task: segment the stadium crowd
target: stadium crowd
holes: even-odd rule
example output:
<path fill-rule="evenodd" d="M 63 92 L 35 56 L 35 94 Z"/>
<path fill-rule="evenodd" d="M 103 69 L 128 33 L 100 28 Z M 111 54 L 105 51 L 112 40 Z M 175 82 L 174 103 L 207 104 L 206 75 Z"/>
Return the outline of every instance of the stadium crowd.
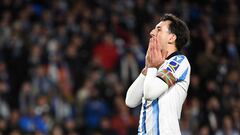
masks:
<path fill-rule="evenodd" d="M 145 54 L 148 45 L 149 33 L 163 13 L 173 13 L 187 22 L 191 32 L 191 43 L 184 51 L 190 61 L 192 69 L 191 74 L 191 83 L 188 91 L 188 95 L 183 108 L 180 122 L 182 135 L 240 135 L 240 129 L 240 30 L 239 12 L 240 1 L 233 0 L 149 0 L 27 0 L 0 0 L 0 7 L 0 135 L 132 135 L 137 133 L 139 114 L 140 108 L 131 109 L 127 108 L 124 101 L 127 88 L 138 75 L 144 66 Z"/>

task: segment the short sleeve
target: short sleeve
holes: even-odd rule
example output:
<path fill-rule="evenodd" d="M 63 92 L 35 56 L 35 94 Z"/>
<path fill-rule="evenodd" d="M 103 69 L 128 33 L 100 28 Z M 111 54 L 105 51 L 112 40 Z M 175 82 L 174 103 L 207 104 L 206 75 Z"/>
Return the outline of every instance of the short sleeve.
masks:
<path fill-rule="evenodd" d="M 184 55 L 178 55 L 174 56 L 168 60 L 166 60 L 163 66 L 159 68 L 158 72 L 158 76 L 157 77 L 163 80 L 169 87 L 169 88 L 175 84 L 175 83 L 183 81 L 189 82 L 190 66 L 190 65 L 187 59 Z"/>

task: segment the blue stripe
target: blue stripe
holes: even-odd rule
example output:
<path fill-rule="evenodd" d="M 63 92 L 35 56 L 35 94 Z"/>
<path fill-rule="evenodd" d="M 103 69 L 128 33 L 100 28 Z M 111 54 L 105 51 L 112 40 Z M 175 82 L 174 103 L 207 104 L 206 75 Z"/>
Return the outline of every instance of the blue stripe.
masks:
<path fill-rule="evenodd" d="M 145 103 L 143 105 L 143 110 L 144 108 L 143 113 L 142 126 L 142 133 L 145 134 L 146 134 L 146 108 L 147 102 L 145 99 Z"/>
<path fill-rule="evenodd" d="M 179 55 L 175 56 L 176 57 L 172 60 L 174 60 L 180 64 L 184 59 L 186 57 L 183 55 Z"/>
<path fill-rule="evenodd" d="M 184 72 L 179 78 L 178 81 L 182 81 L 185 80 L 186 77 L 188 72 L 188 67 Z"/>
<path fill-rule="evenodd" d="M 159 110 L 158 99 L 154 100 L 152 103 L 153 110 L 154 124 L 153 122 L 154 125 L 155 135 L 160 135 L 159 119 Z"/>

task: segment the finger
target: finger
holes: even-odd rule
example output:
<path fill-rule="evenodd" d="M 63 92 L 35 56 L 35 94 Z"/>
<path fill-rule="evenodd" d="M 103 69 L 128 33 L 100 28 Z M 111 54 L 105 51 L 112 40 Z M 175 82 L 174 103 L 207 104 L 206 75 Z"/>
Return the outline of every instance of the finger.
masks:
<path fill-rule="evenodd" d="M 153 43 L 152 39 L 152 37 L 149 41 L 148 53 L 150 53 L 152 50 L 152 41 Z"/>
<path fill-rule="evenodd" d="M 156 44 L 158 47 L 159 51 L 161 51 L 160 45 L 161 47 L 159 40 L 159 38 L 156 38 Z"/>
<path fill-rule="evenodd" d="M 153 43 L 150 47 L 149 55 L 150 53 L 151 57 L 154 52 L 154 48 Z"/>
<path fill-rule="evenodd" d="M 152 44 L 151 46 L 152 42 L 152 38 L 150 38 L 149 41 L 148 50 L 147 48 L 146 57 L 149 53 L 150 51 Z"/>
<path fill-rule="evenodd" d="M 155 57 L 155 50 L 154 39 L 152 39 L 152 45 L 150 51 L 150 61 L 152 62 Z"/>
<path fill-rule="evenodd" d="M 158 51 L 158 47 L 156 43 L 156 38 L 154 38 L 153 41 L 153 48 L 152 46 L 153 50 L 153 53 L 152 56 L 154 60 L 159 54 Z"/>
<path fill-rule="evenodd" d="M 150 38 L 149 41 L 148 47 L 147 51 L 149 51 L 149 50 L 152 45 L 151 46 L 152 42 L 152 38 Z"/>
<path fill-rule="evenodd" d="M 155 46 L 156 48 L 155 43 L 155 38 L 152 38 L 151 41 L 151 51 L 154 52 L 155 50 Z"/>
<path fill-rule="evenodd" d="M 158 42 L 156 37 L 155 40 L 155 46 L 158 51 L 159 47 Z"/>
<path fill-rule="evenodd" d="M 158 41 L 156 37 L 155 39 L 155 53 L 156 57 L 160 57 L 161 59 L 162 55 L 160 45 L 159 46 Z"/>
<path fill-rule="evenodd" d="M 155 49 L 159 49 L 159 46 L 157 42 L 157 38 L 155 36 L 154 41 Z"/>
<path fill-rule="evenodd" d="M 150 38 L 148 44 L 147 53 L 149 51 L 150 43 L 151 39 Z"/>
<path fill-rule="evenodd" d="M 158 38 L 155 37 L 154 41 L 155 39 L 154 44 L 155 42 L 155 49 L 159 52 L 157 53 L 161 53 L 158 51 L 161 51 L 160 45 L 158 43 Z"/>
<path fill-rule="evenodd" d="M 153 36 L 150 40 L 150 45 L 152 48 L 153 50 L 155 47 L 155 40 Z"/>
<path fill-rule="evenodd" d="M 153 48 L 155 52 L 158 48 L 157 44 L 156 40 L 157 42 L 156 37 L 153 37 L 153 41 L 152 39 L 153 43 Z"/>

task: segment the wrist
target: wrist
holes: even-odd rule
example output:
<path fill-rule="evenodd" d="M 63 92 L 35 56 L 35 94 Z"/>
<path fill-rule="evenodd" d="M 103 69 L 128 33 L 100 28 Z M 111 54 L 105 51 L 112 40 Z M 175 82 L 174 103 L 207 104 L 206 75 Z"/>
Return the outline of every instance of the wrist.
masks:
<path fill-rule="evenodd" d="M 154 68 L 158 69 L 161 65 L 150 65 L 146 68 Z"/>
<path fill-rule="evenodd" d="M 147 73 L 147 67 L 144 67 L 141 72 L 145 77 Z"/>

